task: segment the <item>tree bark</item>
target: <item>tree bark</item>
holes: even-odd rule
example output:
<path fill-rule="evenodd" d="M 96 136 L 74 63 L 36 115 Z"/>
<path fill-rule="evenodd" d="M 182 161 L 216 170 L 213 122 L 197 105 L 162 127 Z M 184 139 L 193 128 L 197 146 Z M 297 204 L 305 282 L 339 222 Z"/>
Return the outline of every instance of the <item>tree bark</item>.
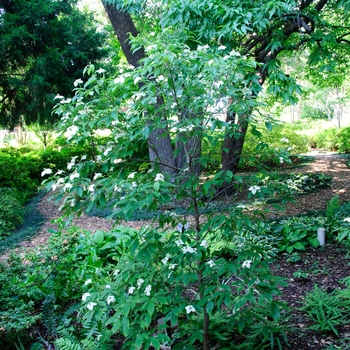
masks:
<path fill-rule="evenodd" d="M 139 67 L 141 59 L 145 58 L 145 53 L 143 49 L 136 51 L 132 51 L 130 36 L 136 37 L 138 32 L 129 13 L 118 9 L 115 5 L 103 2 L 102 2 L 119 41 L 124 54 L 129 64 L 135 67 Z M 154 164 L 158 164 L 162 173 L 172 176 L 175 174 L 176 168 L 174 154 L 169 133 L 167 127 L 158 127 L 150 118 L 147 122 L 151 129 L 151 132 L 148 139 L 150 161 Z M 158 105 L 162 104 L 161 98 L 158 98 Z"/>
<path fill-rule="evenodd" d="M 245 138 L 249 123 L 248 120 L 248 116 L 237 116 L 235 113 L 227 112 L 226 117 L 226 122 L 230 122 L 235 123 L 236 128 L 233 135 L 229 131 L 225 136 L 222 148 L 222 170 L 230 171 L 235 174 L 238 169 L 239 164 L 241 157 L 243 147 Z M 221 189 L 228 195 L 232 194 L 234 191 L 232 184 L 224 183 Z"/>

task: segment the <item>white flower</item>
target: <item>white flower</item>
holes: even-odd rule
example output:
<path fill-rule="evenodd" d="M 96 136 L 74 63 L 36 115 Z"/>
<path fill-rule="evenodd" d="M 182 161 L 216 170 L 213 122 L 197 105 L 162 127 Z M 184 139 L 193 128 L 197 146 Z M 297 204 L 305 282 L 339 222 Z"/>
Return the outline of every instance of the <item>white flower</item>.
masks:
<path fill-rule="evenodd" d="M 54 100 L 57 99 L 64 99 L 64 96 L 57 94 L 54 98 Z"/>
<path fill-rule="evenodd" d="M 141 77 L 137 77 L 134 79 L 134 83 L 135 85 L 139 83 L 137 82 L 139 82 L 143 79 Z"/>
<path fill-rule="evenodd" d="M 74 186 L 72 184 L 68 183 L 66 185 L 65 183 L 64 190 L 65 191 L 70 189 Z"/>
<path fill-rule="evenodd" d="M 46 175 L 47 174 L 51 174 L 52 173 L 52 169 L 48 168 L 46 169 L 44 169 L 41 174 L 42 177 Z"/>
<path fill-rule="evenodd" d="M 234 50 L 233 49 L 230 53 L 230 56 L 234 56 L 239 57 L 242 55 L 240 53 Z"/>
<path fill-rule="evenodd" d="M 105 149 L 104 154 L 106 157 L 108 154 L 112 149 L 112 147 L 109 147 Z"/>
<path fill-rule="evenodd" d="M 350 218 L 346 218 L 342 221 L 346 222 L 350 222 Z"/>
<path fill-rule="evenodd" d="M 251 186 L 249 189 L 250 192 L 254 195 L 262 189 L 258 186 Z"/>
<path fill-rule="evenodd" d="M 66 133 L 67 139 L 69 140 L 74 136 L 76 135 L 79 130 L 78 126 L 73 125 L 73 126 L 68 127 Z"/>
<path fill-rule="evenodd" d="M 129 287 L 128 292 L 129 294 L 133 294 L 135 289 L 135 287 L 131 286 L 133 287 Z"/>
<path fill-rule="evenodd" d="M 96 73 L 102 74 L 106 72 L 106 70 L 102 68 L 98 68 L 100 69 L 96 70 Z"/>
<path fill-rule="evenodd" d="M 90 192 L 94 192 L 94 188 L 95 184 L 91 184 L 88 188 L 89 193 Z"/>
<path fill-rule="evenodd" d="M 112 287 L 110 285 L 106 285 L 105 287 L 106 289 L 110 289 Z"/>
<path fill-rule="evenodd" d="M 169 267 L 170 270 L 174 270 L 176 268 L 177 264 L 170 264 Z"/>
<path fill-rule="evenodd" d="M 72 168 L 75 164 L 74 162 L 71 162 L 67 164 L 67 170 L 71 170 Z"/>
<path fill-rule="evenodd" d="M 222 45 L 221 44 L 218 48 L 219 52 L 221 50 L 225 50 L 226 48 L 226 46 Z"/>
<path fill-rule="evenodd" d="M 242 263 L 242 267 L 245 268 L 245 267 L 249 269 L 251 266 L 252 260 L 246 260 Z"/>
<path fill-rule="evenodd" d="M 62 170 L 58 170 L 55 174 L 54 176 L 60 175 L 65 172 Z"/>
<path fill-rule="evenodd" d="M 83 155 L 81 158 L 81 162 L 82 161 L 87 159 L 87 155 Z"/>
<path fill-rule="evenodd" d="M 152 50 L 157 49 L 157 45 L 153 44 L 151 45 L 150 45 L 146 47 L 145 46 L 145 51 L 148 52 Z"/>
<path fill-rule="evenodd" d="M 93 310 L 93 309 L 97 304 L 94 302 L 89 302 L 86 307 L 91 311 Z"/>
<path fill-rule="evenodd" d="M 214 62 L 214 60 L 212 59 L 208 61 L 208 65 L 211 66 Z"/>
<path fill-rule="evenodd" d="M 75 178 L 79 178 L 80 176 L 80 174 L 79 173 L 75 171 L 76 172 L 74 172 L 70 175 L 70 179 L 72 182 Z"/>
<path fill-rule="evenodd" d="M 112 162 L 115 164 L 121 163 L 123 160 L 121 159 L 116 159 Z"/>
<path fill-rule="evenodd" d="M 144 279 L 141 278 L 137 280 L 137 284 L 139 290 L 141 286 L 144 282 Z M 131 292 L 130 294 L 132 294 Z"/>
<path fill-rule="evenodd" d="M 164 265 L 166 265 L 168 261 L 171 257 L 170 254 L 166 254 L 165 258 L 164 258 L 161 260 Z"/>
<path fill-rule="evenodd" d="M 93 178 L 93 180 L 97 180 L 97 179 L 102 177 L 102 173 L 96 173 Z"/>
<path fill-rule="evenodd" d="M 158 181 L 164 181 L 164 175 L 160 173 L 158 173 L 155 178 L 154 180 L 155 182 Z"/>
<path fill-rule="evenodd" d="M 242 209 L 246 209 L 246 206 L 243 204 L 239 204 L 238 206 L 237 204 L 237 208 Z"/>
<path fill-rule="evenodd" d="M 215 262 L 212 260 L 210 260 L 206 263 L 210 266 L 208 267 L 212 267 L 215 266 Z"/>
<path fill-rule="evenodd" d="M 125 82 L 125 78 L 123 76 L 119 76 L 121 77 L 116 77 L 118 78 L 114 79 L 114 83 L 117 84 L 123 84 Z"/>
<path fill-rule="evenodd" d="M 191 305 L 189 305 L 185 307 L 187 315 L 188 314 L 192 312 L 196 312 L 195 308 Z"/>
<path fill-rule="evenodd" d="M 127 178 L 129 179 L 133 179 L 136 173 L 137 172 L 133 172 L 129 174 Z"/>
<path fill-rule="evenodd" d="M 284 163 L 284 158 L 283 157 L 279 157 L 279 161 L 281 164 Z"/>
<path fill-rule="evenodd" d="M 81 79 L 76 79 L 73 84 L 76 88 L 78 85 L 83 83 L 83 80 Z"/>
<path fill-rule="evenodd" d="M 206 240 L 203 240 L 200 245 L 201 246 L 205 248 L 208 248 L 208 244 Z"/>
<path fill-rule="evenodd" d="M 113 275 L 116 276 L 119 274 L 120 270 L 118 270 L 118 269 L 114 271 Z"/>
<path fill-rule="evenodd" d="M 89 279 L 85 281 L 84 285 L 87 285 L 92 283 L 92 281 L 93 280 Z"/>
<path fill-rule="evenodd" d="M 150 296 L 151 289 L 152 289 L 151 285 L 147 285 L 144 292 L 146 295 L 146 296 Z"/>
<path fill-rule="evenodd" d="M 163 75 L 159 75 L 156 79 L 157 82 L 160 82 L 165 80 L 165 77 Z"/>
<path fill-rule="evenodd" d="M 132 190 L 133 189 L 137 187 L 137 183 L 136 182 L 132 182 L 131 185 Z"/>
<path fill-rule="evenodd" d="M 84 293 L 82 296 L 82 300 L 85 301 L 86 301 L 86 299 L 90 296 L 92 295 L 89 293 Z"/>
<path fill-rule="evenodd" d="M 182 248 L 182 250 L 184 254 L 187 253 L 187 252 L 193 254 L 191 253 L 196 253 L 196 249 L 189 246 L 186 246 Z"/>
<path fill-rule="evenodd" d="M 289 140 L 286 138 L 282 138 L 280 141 L 282 142 L 289 143 Z"/>
<path fill-rule="evenodd" d="M 184 244 L 182 240 L 176 240 L 175 243 L 178 247 L 179 247 L 179 246 Z"/>
<path fill-rule="evenodd" d="M 62 104 L 69 104 L 71 102 L 71 98 L 66 98 L 68 99 L 62 100 L 59 102 Z"/>
<path fill-rule="evenodd" d="M 116 301 L 115 297 L 113 295 L 109 295 L 107 298 L 107 303 L 108 305 Z"/>
<path fill-rule="evenodd" d="M 220 86 L 224 85 L 224 82 L 222 81 L 217 81 L 219 82 L 214 82 L 213 86 L 214 84 L 214 87 L 219 88 L 220 88 Z"/>

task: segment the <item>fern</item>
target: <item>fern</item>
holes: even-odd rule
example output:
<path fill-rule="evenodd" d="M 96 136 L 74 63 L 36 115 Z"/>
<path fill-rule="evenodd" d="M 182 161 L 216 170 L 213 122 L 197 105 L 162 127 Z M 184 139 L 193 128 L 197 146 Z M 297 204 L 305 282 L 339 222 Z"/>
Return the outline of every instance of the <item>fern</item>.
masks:
<path fill-rule="evenodd" d="M 59 307 L 56 303 L 56 298 L 54 294 L 50 294 L 48 295 L 47 295 L 41 306 L 42 316 L 42 322 L 47 329 L 47 332 L 50 337 L 55 337 L 57 333 L 57 328 L 59 321 L 60 317 L 58 315 L 57 311 Z"/>

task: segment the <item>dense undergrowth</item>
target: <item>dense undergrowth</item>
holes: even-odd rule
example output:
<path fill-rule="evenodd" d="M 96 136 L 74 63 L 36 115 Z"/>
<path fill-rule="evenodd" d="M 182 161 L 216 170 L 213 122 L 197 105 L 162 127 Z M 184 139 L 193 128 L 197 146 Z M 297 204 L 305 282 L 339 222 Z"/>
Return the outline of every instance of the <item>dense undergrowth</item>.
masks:
<path fill-rule="evenodd" d="M 133 210 L 128 218 L 164 220 L 164 211 L 168 217 L 176 217 L 177 225 L 165 220 L 167 229 L 154 230 L 146 227 L 139 231 L 119 226 L 108 232 L 99 231 L 93 235 L 89 232 L 60 223 L 58 230 L 53 231 L 47 247 L 28 252 L 25 257 L 8 252 L 8 259 L 1 264 L 0 282 L 3 287 L 0 292 L 0 344 L 2 349 L 45 349 L 50 345 L 60 349 L 117 349 L 123 345 L 129 349 L 173 344 L 171 349 L 198 348 L 201 340 L 200 326 L 203 322 L 203 305 L 211 320 L 209 331 L 212 344 L 224 349 L 284 348 L 288 341 L 288 306 L 277 298 L 280 286 L 287 286 L 287 281 L 270 273 L 269 264 L 283 254 L 289 254 L 291 263 L 298 261 L 301 251 L 319 245 L 314 232 L 321 226 L 327 229 L 331 239 L 348 243 L 350 228 L 350 204 L 341 205 L 335 196 L 325 212 L 303 217 L 294 217 L 271 221 L 263 221 L 260 215 L 245 215 L 244 211 L 250 200 L 280 204 L 299 195 L 330 186 L 332 178 L 320 174 L 304 174 L 282 175 L 278 172 L 290 163 L 287 148 L 292 146 L 286 135 L 278 131 L 278 140 L 259 161 L 269 159 L 269 164 L 275 164 L 275 171 L 269 171 L 248 159 L 245 169 L 254 167 L 255 172 L 237 178 L 236 194 L 241 201 L 233 205 L 212 201 L 199 207 L 208 218 L 208 223 L 204 226 L 205 238 L 194 243 L 190 238 L 193 229 L 186 218 L 192 211 L 182 209 L 178 202 L 167 201 L 159 206 L 150 206 L 149 210 Z M 29 151 L 23 156 L 19 150 L 2 150 L 3 159 L 11 159 L 13 167 L 19 168 L 14 193 L 22 193 L 22 205 L 26 204 L 26 215 L 18 217 L 15 226 L 20 227 L 17 231 L 9 229 L 1 236 L 0 251 L 9 250 L 22 240 L 28 239 L 35 234 L 43 219 L 35 209 L 44 192 L 34 197 L 44 168 L 47 175 L 75 166 L 75 159 L 85 156 L 91 148 L 60 151 L 52 149 L 42 154 L 21 177 L 21 169 L 30 163 Z M 133 174 L 129 181 L 149 175 L 130 159 L 130 163 L 118 163 L 126 174 Z M 93 207 L 89 215 L 109 216 L 112 211 Z M 199 266 L 202 273 L 204 290 L 196 283 L 197 277 L 192 271 Z M 336 329 L 338 322 L 320 326 L 314 316 L 314 329 Z M 310 314 L 310 306 L 315 300 L 310 296 L 300 310 Z M 336 312 L 341 315 L 336 320 L 347 320 L 345 302 Z M 215 158 L 206 169 L 207 181 L 216 182 L 210 174 Z M 162 181 L 150 182 L 154 191 L 165 185 Z M 3 177 L 2 189 L 8 187 L 9 169 Z M 248 143 L 247 152 L 256 150 Z M 269 149 L 261 144 L 259 150 Z M 2 206 L 2 212 L 6 214 L 6 206 Z M 150 277 L 150 271 L 157 272 Z M 194 296 L 203 293 L 199 299 Z M 10 222 L 15 220 L 8 216 Z"/>

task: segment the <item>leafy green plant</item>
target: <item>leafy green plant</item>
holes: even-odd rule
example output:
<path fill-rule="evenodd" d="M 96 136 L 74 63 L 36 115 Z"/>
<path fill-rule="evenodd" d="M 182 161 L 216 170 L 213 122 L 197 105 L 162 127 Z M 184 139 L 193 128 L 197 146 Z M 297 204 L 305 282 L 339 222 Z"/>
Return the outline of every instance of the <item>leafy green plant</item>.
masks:
<path fill-rule="evenodd" d="M 21 204 L 18 199 L 18 194 L 16 194 L 16 191 L 9 188 L 0 188 L 0 240 L 6 237 L 11 235 L 11 234 L 19 225 L 23 223 L 24 210 Z"/>
<path fill-rule="evenodd" d="M 327 222 L 328 225 L 332 225 L 334 223 L 335 217 L 336 214 L 340 207 L 339 198 L 339 196 L 337 195 L 333 197 L 327 202 L 326 212 Z"/>
<path fill-rule="evenodd" d="M 328 331 L 332 331 L 338 336 L 337 326 L 349 323 L 350 301 L 350 290 L 348 289 L 340 291 L 336 290 L 330 293 L 321 289 L 316 284 L 313 290 L 305 295 L 303 303 L 304 305 L 300 308 L 313 323 L 313 324 L 310 328 L 321 332 Z"/>
<path fill-rule="evenodd" d="M 282 220 L 273 224 L 272 227 L 272 231 L 277 234 L 280 240 L 279 243 L 279 248 L 281 252 L 285 251 L 289 254 L 296 250 L 303 251 L 309 244 L 313 247 L 319 247 L 319 242 L 317 238 L 317 227 L 323 227 L 323 223 L 325 222 L 325 218 L 321 217 L 294 217 L 286 220 Z"/>

